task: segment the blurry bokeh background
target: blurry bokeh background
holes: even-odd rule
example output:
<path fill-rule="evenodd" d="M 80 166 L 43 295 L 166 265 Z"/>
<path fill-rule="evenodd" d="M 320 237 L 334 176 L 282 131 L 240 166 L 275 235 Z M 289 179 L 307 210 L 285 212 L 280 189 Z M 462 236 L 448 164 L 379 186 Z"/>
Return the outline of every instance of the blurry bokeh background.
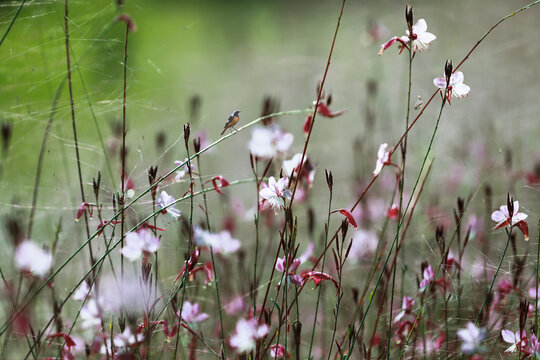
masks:
<path fill-rule="evenodd" d="M 259 116 L 264 95 L 278 98 L 281 110 L 308 109 L 316 96 L 315 89 L 322 76 L 341 3 L 335 1 L 155 1 L 127 0 L 121 12 L 130 13 L 138 30 L 129 36 L 127 120 L 128 168 L 139 191 L 147 186 L 146 168 L 158 164 L 162 174 L 185 156 L 182 127 L 191 120 L 194 134 L 202 131 L 210 141 L 217 139 L 230 112 L 241 109 L 241 125 Z M 507 190 L 512 190 L 534 219 L 537 190 L 527 186 L 523 180 L 509 181 L 506 172 L 533 169 L 538 153 L 538 89 L 540 48 L 536 41 L 540 8 L 532 8 L 498 27 L 461 68 L 472 91 L 467 99 L 454 101 L 444 112 L 433 155 L 436 159 L 425 203 L 453 208 L 456 195 L 467 197 L 488 183 L 496 185 L 495 201 L 502 204 Z M 394 47 L 377 57 L 380 45 L 392 36 L 405 34 L 404 1 L 350 1 L 346 5 L 326 85 L 333 96 L 332 109 L 348 109 L 340 118 L 317 120 L 308 154 L 318 169 L 310 201 L 316 207 L 328 201 L 323 169 L 333 170 L 336 181 L 335 207 L 348 207 L 359 185 L 370 180 L 380 142 L 395 143 L 403 131 L 406 106 L 407 56 Z M 66 73 L 62 1 L 28 1 L 0 49 L 0 118 L 13 124 L 13 136 L 0 179 L 0 214 L 20 214 L 24 229 L 30 206 L 39 151 L 56 90 Z M 119 10 L 113 0 L 70 1 L 70 30 L 76 115 L 87 195 L 92 194 L 91 180 L 101 169 L 106 196 L 119 189 L 120 175 L 119 151 L 113 147 L 121 119 L 124 24 L 114 22 Z M 437 36 L 429 52 L 418 54 L 413 64 L 413 104 L 420 95 L 425 101 L 434 92 L 433 77 L 441 76 L 446 58 L 459 62 L 492 24 L 527 2 L 502 0 L 460 1 L 413 1 L 415 19 L 426 18 L 428 30 Z M 62 94 L 47 145 L 36 218 L 35 238 L 46 244 L 54 237 L 54 226 L 61 218 L 65 232 L 81 238 L 80 226 L 71 221 L 80 203 L 67 86 Z M 234 135 L 204 158 L 204 176 L 223 174 L 229 181 L 251 177 L 247 147 L 251 130 Z M 417 172 L 435 122 L 439 101 L 437 97 L 410 135 L 410 185 Z M 296 135 L 290 156 L 303 149 L 303 115 L 280 118 L 280 126 Z M 3 34 L 20 4 L 16 2 L 0 2 L 0 29 Z M 239 196 L 246 208 L 254 207 L 252 185 L 227 189 L 228 196 Z M 107 168 L 96 124 L 101 131 L 112 165 L 112 178 Z M 212 218 L 217 227 L 231 208 L 220 206 Z M 194 118 L 190 118 L 190 100 L 197 95 L 201 105 Z M 368 131 L 366 123 L 367 106 L 375 113 L 374 128 Z M 185 191 L 185 187 L 169 189 L 177 197 Z M 9 254 L 13 249 L 2 246 L 1 254 Z M 150 207 L 146 198 L 141 209 L 142 213 Z M 482 210 L 481 191 L 475 203 Z M 370 81 L 377 91 L 367 94 Z M 393 175 L 389 170 L 387 183 L 392 183 Z"/>

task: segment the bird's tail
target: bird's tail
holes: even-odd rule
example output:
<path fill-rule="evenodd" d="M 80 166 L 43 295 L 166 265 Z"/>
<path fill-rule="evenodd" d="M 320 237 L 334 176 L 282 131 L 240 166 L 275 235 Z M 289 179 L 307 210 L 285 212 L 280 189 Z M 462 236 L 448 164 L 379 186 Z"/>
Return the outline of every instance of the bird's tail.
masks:
<path fill-rule="evenodd" d="M 225 132 L 227 129 L 226 127 L 222 132 L 221 135 L 222 136 Z"/>

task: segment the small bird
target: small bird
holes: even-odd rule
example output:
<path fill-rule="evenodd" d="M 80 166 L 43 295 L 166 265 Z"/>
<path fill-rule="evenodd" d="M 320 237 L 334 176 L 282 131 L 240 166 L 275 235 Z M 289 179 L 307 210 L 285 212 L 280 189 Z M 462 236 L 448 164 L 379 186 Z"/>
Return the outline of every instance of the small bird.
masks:
<path fill-rule="evenodd" d="M 229 117 L 226 123 L 223 132 L 220 134 L 222 135 L 224 134 L 226 130 L 232 127 L 232 128 L 238 131 L 236 128 L 234 128 L 234 125 L 236 125 L 240 119 L 239 116 L 239 112 L 241 111 L 235 110 Z"/>

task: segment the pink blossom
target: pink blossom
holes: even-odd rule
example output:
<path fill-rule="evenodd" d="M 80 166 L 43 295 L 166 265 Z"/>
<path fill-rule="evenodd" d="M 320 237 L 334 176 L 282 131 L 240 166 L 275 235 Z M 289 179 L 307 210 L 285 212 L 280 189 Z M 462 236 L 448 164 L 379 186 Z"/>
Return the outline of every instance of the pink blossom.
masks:
<path fill-rule="evenodd" d="M 286 351 L 284 346 L 280 344 L 275 344 L 270 347 L 270 356 L 273 358 L 284 358 L 289 359 L 289 353 Z"/>
<path fill-rule="evenodd" d="M 182 308 L 181 318 L 186 322 L 194 323 L 203 321 L 209 318 L 209 314 L 200 312 L 200 305 L 197 303 L 193 304 L 188 301 L 185 301 Z"/>
<path fill-rule="evenodd" d="M 381 55 L 385 50 L 391 46 L 396 42 L 398 42 L 401 44 L 401 48 L 400 52 L 412 41 L 412 52 L 421 52 L 425 50 L 429 49 L 430 43 L 437 38 L 435 35 L 427 31 L 427 24 L 424 19 L 420 19 L 416 24 L 412 26 L 412 32 L 406 29 L 406 36 L 399 37 L 395 36 L 385 43 L 381 45 L 381 49 L 378 54 Z"/>
<path fill-rule="evenodd" d="M 265 158 L 269 159 L 275 157 L 275 156 L 284 154 L 292 144 L 294 137 L 291 133 L 283 132 L 276 124 L 271 128 L 257 128 L 253 130 L 251 139 L 249 143 L 249 149 L 252 154 L 260 158 Z"/>
<path fill-rule="evenodd" d="M 376 176 L 381 172 L 382 168 L 386 165 L 390 165 L 391 163 L 391 151 L 385 151 L 388 146 L 387 142 L 380 145 L 380 146 L 377 154 L 378 158 L 376 162 L 376 167 L 374 171 L 373 170 L 373 175 Z"/>
<path fill-rule="evenodd" d="M 293 260 L 288 264 L 288 257 L 284 256 L 283 258 L 277 258 L 276 263 L 275 269 L 284 274 L 287 270 L 288 265 L 288 276 L 290 282 L 298 286 L 302 286 L 302 277 L 296 274 L 296 271 L 301 263 L 301 259 L 297 258 Z"/>
<path fill-rule="evenodd" d="M 509 214 L 508 205 L 502 205 L 499 210 L 494 211 L 491 216 L 491 219 L 497 223 L 494 229 L 499 229 L 505 226 L 509 226 L 510 228 L 514 226 L 518 227 L 524 234 L 525 240 L 529 239 L 528 229 L 528 225 L 524 220 L 529 216 L 525 214 L 518 212 L 519 208 L 519 202 L 514 200 L 513 205 L 513 214 Z"/>
<path fill-rule="evenodd" d="M 155 236 L 151 230 L 147 229 L 142 229 L 136 232 L 131 232 L 127 234 L 125 238 L 126 244 L 121 250 L 122 254 L 131 261 L 134 261 L 138 259 L 144 254 L 145 256 L 149 254 L 153 253 L 157 251 L 159 247 L 159 239 Z"/>
<path fill-rule="evenodd" d="M 166 191 L 162 191 L 158 200 L 157 199 L 157 204 L 160 209 L 162 209 L 162 213 L 165 214 L 169 213 L 171 216 L 177 219 L 181 214 L 181 213 L 175 206 L 175 198 L 169 195 L 168 195 Z"/>
<path fill-rule="evenodd" d="M 268 182 L 268 186 L 260 190 L 259 194 L 263 202 L 267 201 L 274 210 L 278 210 L 284 207 L 284 199 L 289 198 L 292 196 L 291 192 L 286 188 L 288 184 L 288 177 L 284 177 L 276 181 L 274 177 L 270 177 Z"/>
<path fill-rule="evenodd" d="M 237 322 L 236 326 L 235 333 L 230 339 L 230 345 L 235 348 L 241 353 L 248 352 L 255 349 L 257 339 L 261 339 L 268 334 L 269 328 L 266 324 L 259 325 L 256 319 L 253 318 L 249 319 L 241 319 Z"/>
<path fill-rule="evenodd" d="M 236 252 L 240 247 L 240 241 L 236 239 L 232 238 L 230 232 L 226 230 L 216 234 L 210 233 L 197 226 L 196 226 L 194 230 L 194 240 L 197 245 L 202 247 L 204 246 L 208 247 L 212 247 L 212 250 L 216 253 L 226 254 Z"/>
<path fill-rule="evenodd" d="M 45 250 L 30 240 L 23 240 L 17 247 L 15 251 L 15 264 L 18 269 L 32 274 L 36 276 L 45 276 L 51 268 L 52 262 L 52 255 L 49 251 Z"/>
<path fill-rule="evenodd" d="M 430 284 L 434 281 L 434 271 L 432 265 L 429 265 L 423 269 L 423 279 L 420 283 L 420 290 L 421 292 L 425 291 Z"/>
<path fill-rule="evenodd" d="M 466 328 L 458 330 L 457 333 L 462 342 L 461 349 L 465 354 L 470 355 L 482 351 L 482 342 L 485 338 L 487 333 L 486 329 L 481 329 L 477 327 L 473 322 L 469 322 Z"/>
<path fill-rule="evenodd" d="M 379 240 L 375 232 L 361 229 L 359 229 L 354 233 L 351 247 L 350 252 L 350 256 L 354 259 L 362 260 L 366 259 L 375 253 L 379 242 Z"/>
<path fill-rule="evenodd" d="M 188 158 L 186 158 L 182 161 L 177 160 L 174 162 L 177 167 L 183 164 L 184 164 L 181 169 L 181 170 L 176 171 L 175 180 L 175 182 L 178 182 L 183 179 L 183 177 L 187 174 L 189 174 L 190 168 L 188 165 Z M 190 162 L 191 167 L 191 171 L 195 171 L 195 166 L 193 162 Z"/>
<path fill-rule="evenodd" d="M 521 352 L 525 351 L 528 342 L 526 334 L 524 330 L 520 334 L 519 330 L 514 333 L 513 331 L 503 329 L 501 332 L 502 337 L 505 342 L 512 344 L 510 347 L 505 350 L 505 352 L 510 353 L 516 352 L 519 348 Z"/>
<path fill-rule="evenodd" d="M 447 89 L 447 100 L 450 104 L 451 97 L 454 96 L 459 99 L 467 96 L 470 91 L 470 87 L 463 83 L 464 79 L 464 75 L 461 71 L 457 71 L 451 75 L 450 79 L 450 83 L 447 88 L 446 77 L 439 77 L 434 79 L 434 83 L 443 93 Z"/>
<path fill-rule="evenodd" d="M 297 178 L 300 170 L 300 162 L 302 158 L 302 153 L 297 153 L 289 160 L 285 160 L 282 167 L 284 172 L 288 177 L 293 177 L 293 173 Z M 304 156 L 304 162 L 302 168 L 302 173 L 300 174 L 300 178 L 305 180 L 308 186 L 310 186 L 313 184 L 315 173 L 315 168 L 309 160 L 307 156 Z"/>
<path fill-rule="evenodd" d="M 402 300 L 402 306 L 401 311 L 395 318 L 394 322 L 396 323 L 400 321 L 406 314 L 410 314 L 415 301 L 412 297 L 404 296 Z"/>
<path fill-rule="evenodd" d="M 99 327 L 101 324 L 102 312 L 101 308 L 96 300 L 91 298 L 86 301 L 85 305 L 81 308 L 80 315 L 82 321 L 81 326 L 84 328 L 90 328 Z"/>

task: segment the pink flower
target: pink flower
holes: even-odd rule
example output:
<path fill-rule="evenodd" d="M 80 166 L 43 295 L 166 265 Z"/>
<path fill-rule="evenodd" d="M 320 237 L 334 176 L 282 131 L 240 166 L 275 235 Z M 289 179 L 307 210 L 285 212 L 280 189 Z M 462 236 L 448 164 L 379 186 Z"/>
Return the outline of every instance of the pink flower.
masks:
<path fill-rule="evenodd" d="M 147 255 L 153 253 L 157 251 L 159 247 L 159 239 L 155 236 L 151 230 L 147 229 L 142 229 L 136 232 L 131 232 L 127 234 L 125 238 L 126 244 L 121 250 L 122 254 L 131 261 L 134 261 L 140 258 L 141 255 Z"/>
<path fill-rule="evenodd" d="M 249 143 L 249 151 L 255 156 L 269 159 L 278 155 L 280 155 L 286 152 L 292 144 L 294 137 L 291 133 L 283 132 L 276 124 L 271 128 L 257 128 L 253 130 L 251 139 Z"/>
<path fill-rule="evenodd" d="M 501 333 L 503 340 L 507 343 L 513 344 L 504 351 L 510 353 L 516 352 L 517 349 L 520 349 L 521 352 L 525 351 L 528 341 L 525 331 L 521 331 L 521 336 L 519 330 L 514 333 L 509 330 L 502 330 Z"/>
<path fill-rule="evenodd" d="M 376 167 L 373 172 L 373 176 L 377 176 L 385 165 L 390 165 L 391 163 L 391 151 L 385 151 L 388 146 L 387 142 L 380 145 L 380 146 L 377 154 L 378 158 L 376 162 Z"/>
<path fill-rule="evenodd" d="M 511 215 L 509 212 L 508 205 L 513 203 L 510 202 L 506 205 L 501 206 L 499 210 L 492 212 L 491 219 L 497 223 L 494 229 L 499 229 L 503 227 L 508 226 L 511 228 L 515 226 L 519 228 L 524 234 L 525 240 L 529 239 L 528 229 L 528 225 L 524 220 L 529 216 L 525 214 L 518 212 L 519 208 L 519 202 L 514 200 L 513 205 L 513 211 Z"/>
<path fill-rule="evenodd" d="M 401 44 L 401 48 L 400 52 L 412 41 L 412 52 L 421 52 L 425 50 L 429 49 L 430 43 L 437 38 L 434 34 L 427 32 L 427 24 L 424 19 L 420 19 L 416 24 L 412 26 L 412 32 L 406 29 L 406 36 L 397 37 L 397 36 L 392 37 L 389 41 L 381 45 L 381 49 L 378 54 L 381 55 L 385 50 L 391 46 L 396 42 L 398 42 Z"/>
<path fill-rule="evenodd" d="M 289 359 L 289 353 L 286 351 L 284 346 L 280 344 L 275 344 L 270 347 L 270 356 L 273 358 L 284 358 Z"/>
<path fill-rule="evenodd" d="M 52 256 L 50 252 L 43 249 L 30 240 L 23 240 L 17 247 L 15 251 L 15 264 L 18 269 L 32 274 L 36 276 L 45 276 L 51 267 L 52 263 Z"/>
<path fill-rule="evenodd" d="M 485 339 L 487 331 L 484 329 L 477 328 L 472 322 L 469 322 L 466 328 L 458 330 L 457 333 L 458 337 L 462 340 L 461 350 L 468 355 L 476 353 L 482 351 L 481 343 Z"/>
<path fill-rule="evenodd" d="M 236 252 L 240 247 L 240 241 L 231 237 L 229 231 L 223 231 L 217 234 L 213 234 L 206 231 L 197 226 L 196 226 L 194 230 L 194 240 L 197 245 L 203 247 L 212 247 L 212 252 L 217 253 L 226 254 Z"/>
<path fill-rule="evenodd" d="M 230 339 L 230 345 L 235 348 L 241 353 L 247 352 L 253 350 L 256 346 L 256 340 L 262 338 L 268 334 L 269 328 L 266 324 L 259 325 L 256 319 L 252 318 L 250 319 L 241 319 L 237 322 L 236 326 L 235 333 Z"/>
<path fill-rule="evenodd" d="M 420 290 L 421 292 L 425 291 L 430 284 L 434 281 L 434 273 L 432 265 L 429 265 L 423 269 L 423 279 L 420 283 Z"/>
<path fill-rule="evenodd" d="M 300 162 L 302 158 L 302 153 L 297 153 L 289 160 L 285 160 L 282 167 L 285 174 L 289 177 L 294 175 L 297 177 L 300 170 Z M 302 168 L 302 173 L 300 178 L 305 179 L 308 186 L 311 186 L 313 183 L 315 173 L 315 169 L 309 160 L 307 156 L 304 156 L 304 162 Z"/>
<path fill-rule="evenodd" d="M 396 316 L 394 322 L 396 323 L 400 321 L 406 314 L 410 314 L 415 301 L 412 297 L 404 296 L 402 300 L 402 309 L 400 313 Z"/>
<path fill-rule="evenodd" d="M 284 274 L 287 270 L 287 264 L 288 266 L 288 277 L 290 282 L 298 286 L 302 286 L 302 277 L 296 274 L 296 271 L 301 263 L 301 259 L 297 258 L 293 260 L 288 265 L 288 257 L 284 256 L 283 258 L 277 258 L 276 263 L 275 269 Z"/>
<path fill-rule="evenodd" d="M 181 161 L 176 160 L 174 165 L 179 166 L 183 164 L 184 164 L 182 170 L 176 171 L 175 180 L 175 182 L 179 182 L 186 174 L 189 174 L 190 168 L 188 165 L 188 158 L 186 158 L 182 161 Z M 191 167 L 191 171 L 195 170 L 195 166 L 193 162 L 190 162 Z"/>
<path fill-rule="evenodd" d="M 284 177 L 280 179 L 276 182 L 275 177 L 270 177 L 268 182 L 268 186 L 260 190 L 259 194 L 263 202 L 267 201 L 274 210 L 278 210 L 284 207 L 284 199 L 292 196 L 291 192 L 285 187 L 288 185 L 288 177 Z"/>
<path fill-rule="evenodd" d="M 200 307 L 198 303 L 193 304 L 188 301 L 185 301 L 182 308 L 181 318 L 186 322 L 194 323 L 203 321 L 209 318 L 209 314 L 200 312 Z"/>
<path fill-rule="evenodd" d="M 457 71 L 451 75 L 450 80 L 450 84 L 448 85 L 447 100 L 450 104 L 451 97 L 454 96 L 459 99 L 467 96 L 470 91 L 470 87 L 463 83 L 464 79 L 464 75 L 461 71 Z M 434 78 L 434 83 L 443 93 L 447 87 L 446 79 L 443 75 L 443 77 Z"/>
<path fill-rule="evenodd" d="M 177 219 L 181 214 L 181 212 L 177 209 L 176 208 L 174 204 L 176 200 L 173 196 L 168 195 L 166 191 L 162 191 L 158 200 L 157 199 L 157 204 L 160 209 L 162 209 L 162 213 L 165 214 L 169 213 L 172 216 Z"/>
<path fill-rule="evenodd" d="M 354 233 L 351 247 L 350 252 L 350 256 L 355 260 L 363 260 L 368 258 L 375 253 L 379 242 L 379 240 L 375 232 L 361 229 L 359 229 Z"/>

